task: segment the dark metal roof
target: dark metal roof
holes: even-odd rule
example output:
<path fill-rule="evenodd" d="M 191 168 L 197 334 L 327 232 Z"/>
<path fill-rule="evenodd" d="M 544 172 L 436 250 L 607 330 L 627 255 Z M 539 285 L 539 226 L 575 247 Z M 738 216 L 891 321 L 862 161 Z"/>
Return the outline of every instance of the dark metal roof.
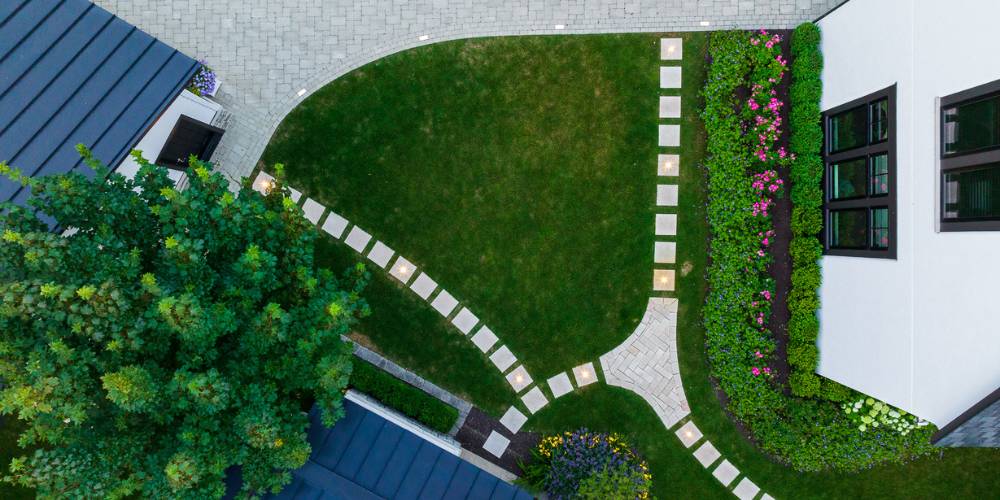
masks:
<path fill-rule="evenodd" d="M 186 85 L 198 67 L 197 62 L 86 0 L 0 0 L 0 159 L 30 175 L 46 175 L 79 169 L 86 173 L 74 146 L 81 142 L 91 148 L 96 157 L 112 167 L 117 165 Z M 3 177 L 0 181 L 0 202 L 12 200 L 21 205 L 28 198 L 27 190 Z"/>
<path fill-rule="evenodd" d="M 313 452 L 305 466 L 293 472 L 294 481 L 278 494 L 269 498 L 288 500 L 327 498 L 364 500 L 385 498 L 402 499 L 462 499 L 531 500 L 530 494 L 501 480 L 487 472 L 351 401 L 345 401 L 346 416 L 331 428 L 323 426 L 316 408 L 310 413 L 310 426 L 308 436 Z"/>

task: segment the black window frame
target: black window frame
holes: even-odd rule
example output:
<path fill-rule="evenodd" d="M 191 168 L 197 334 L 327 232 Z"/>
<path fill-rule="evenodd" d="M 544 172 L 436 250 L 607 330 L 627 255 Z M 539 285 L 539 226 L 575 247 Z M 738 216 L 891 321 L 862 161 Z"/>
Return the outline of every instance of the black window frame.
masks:
<path fill-rule="evenodd" d="M 896 116 L 896 84 L 827 110 L 821 115 L 824 134 L 823 157 L 824 163 L 823 186 L 823 229 L 822 238 L 824 255 L 890 259 L 896 259 L 897 253 Z M 867 209 L 867 245 L 865 249 L 831 247 L 831 212 L 850 209 Z M 864 145 L 831 153 L 832 138 L 828 134 L 831 117 L 864 105 L 867 109 Z M 865 195 L 846 199 L 832 199 L 831 174 L 831 165 L 865 157 L 867 174 Z M 873 246 L 873 225 L 874 209 L 888 208 L 889 244 L 885 249 Z M 887 139 L 872 141 L 872 106 L 882 100 L 887 101 Z M 872 194 L 873 157 L 885 154 L 887 158 L 887 181 L 888 193 Z"/>
<path fill-rule="evenodd" d="M 940 98 L 939 106 L 939 133 L 940 165 L 938 175 L 939 189 L 938 213 L 939 229 L 943 232 L 990 231 L 1000 231 L 1000 215 L 992 218 L 945 218 L 946 185 L 944 181 L 946 174 L 988 165 L 994 163 L 1000 164 L 1000 144 L 960 153 L 945 153 L 945 109 L 972 102 L 1000 95 L 1000 79 Z"/>
<path fill-rule="evenodd" d="M 226 130 L 201 121 L 187 115 L 181 114 L 174 125 L 154 164 L 171 169 L 185 171 L 188 167 L 188 158 L 171 158 L 167 156 L 168 148 L 180 134 L 182 127 L 187 126 L 201 129 L 209 135 L 208 140 L 197 151 L 191 152 L 202 161 L 208 161 L 211 157 L 220 142 Z"/>

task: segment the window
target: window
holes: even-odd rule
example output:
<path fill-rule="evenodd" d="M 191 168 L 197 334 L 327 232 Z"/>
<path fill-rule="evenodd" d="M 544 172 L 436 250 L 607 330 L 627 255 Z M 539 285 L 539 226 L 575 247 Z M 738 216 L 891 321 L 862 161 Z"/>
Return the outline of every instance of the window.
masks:
<path fill-rule="evenodd" d="M 826 254 L 861 257 L 895 258 L 895 216 L 896 204 L 895 181 L 895 139 L 893 126 L 895 91 L 894 86 L 830 110 L 823 114 L 826 137 L 825 159 L 824 248 Z"/>
<path fill-rule="evenodd" d="M 202 160 L 208 161 L 220 141 L 224 131 L 216 127 L 201 122 L 185 115 L 181 115 L 163 147 L 155 163 L 162 166 L 184 170 L 188 165 L 189 156 L 193 155 Z"/>
<path fill-rule="evenodd" d="M 1000 230 L 1000 80 L 942 98 L 941 103 L 941 189 L 940 226 L 942 231 Z"/>

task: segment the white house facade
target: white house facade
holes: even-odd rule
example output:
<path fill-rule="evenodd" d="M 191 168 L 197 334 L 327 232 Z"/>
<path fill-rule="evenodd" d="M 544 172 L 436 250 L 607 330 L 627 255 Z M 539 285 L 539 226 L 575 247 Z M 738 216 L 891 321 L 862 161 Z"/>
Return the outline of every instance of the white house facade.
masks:
<path fill-rule="evenodd" d="M 1000 388 L 1000 218 L 1000 83 L 1000 58 L 996 54 L 996 19 L 1000 18 L 1000 2 L 985 0 L 934 2 L 921 0 L 851 0 L 821 19 L 824 61 L 822 110 L 826 137 L 825 218 L 819 374 L 881 399 L 944 427 Z"/>

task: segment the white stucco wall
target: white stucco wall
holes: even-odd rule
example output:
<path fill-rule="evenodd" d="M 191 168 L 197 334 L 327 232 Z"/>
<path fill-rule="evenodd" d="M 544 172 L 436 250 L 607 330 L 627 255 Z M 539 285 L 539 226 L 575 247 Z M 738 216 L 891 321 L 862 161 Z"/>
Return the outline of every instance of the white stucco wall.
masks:
<path fill-rule="evenodd" d="M 824 67 L 822 109 L 828 109 L 892 85 L 897 84 L 896 134 L 897 142 L 897 260 L 824 256 L 821 295 L 820 373 L 943 426 L 1000 385 L 1000 306 L 994 304 L 1000 296 L 1000 232 L 937 232 L 937 98 L 1000 79 L 1000 57 L 996 57 L 996 19 L 1000 18 L 1000 3 L 993 0 L 965 0 L 953 2 L 931 2 L 923 0 L 852 0 L 822 20 Z"/>
<path fill-rule="evenodd" d="M 219 104 L 198 96 L 184 89 L 144 135 L 133 149 L 142 151 L 144 158 L 151 162 L 155 162 L 181 115 L 185 115 L 205 123 L 210 124 L 215 116 L 223 108 Z M 130 156 L 125 158 L 115 171 L 131 179 L 137 173 L 139 166 Z M 178 183 L 185 175 L 182 171 L 170 169 L 169 177 Z"/>

